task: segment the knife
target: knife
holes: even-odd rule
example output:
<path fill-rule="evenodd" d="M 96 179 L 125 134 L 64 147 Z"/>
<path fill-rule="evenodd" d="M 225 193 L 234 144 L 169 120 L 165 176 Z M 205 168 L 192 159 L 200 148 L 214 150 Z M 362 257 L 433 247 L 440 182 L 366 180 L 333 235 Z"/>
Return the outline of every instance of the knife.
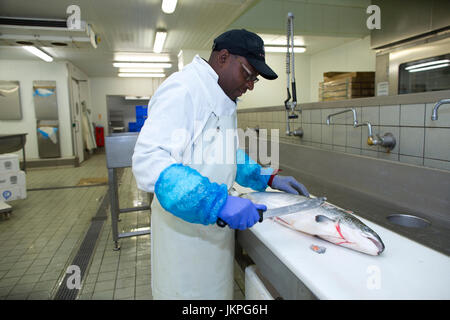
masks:
<path fill-rule="evenodd" d="M 326 197 L 317 197 L 319 198 L 309 199 L 300 203 L 294 204 L 272 209 L 265 210 L 257 209 L 260 217 L 259 222 L 263 222 L 263 220 L 272 217 L 276 217 L 298 212 L 303 211 L 310 210 L 318 207 L 322 205 L 326 201 Z M 220 227 L 224 227 L 228 224 L 219 217 L 216 224 Z"/>

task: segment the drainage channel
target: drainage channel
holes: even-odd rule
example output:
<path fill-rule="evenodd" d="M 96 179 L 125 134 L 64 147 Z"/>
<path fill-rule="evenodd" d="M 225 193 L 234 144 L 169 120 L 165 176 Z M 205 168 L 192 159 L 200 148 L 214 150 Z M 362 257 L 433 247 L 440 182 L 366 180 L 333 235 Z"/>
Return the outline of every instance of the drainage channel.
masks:
<path fill-rule="evenodd" d="M 83 185 L 75 186 L 65 186 L 51 187 L 37 188 L 33 188 L 27 189 L 27 192 L 34 191 L 53 190 L 63 189 L 76 188 L 96 187 L 101 186 L 106 186 L 109 184 L 105 183 L 102 183 L 98 184 Z"/>
<path fill-rule="evenodd" d="M 93 253 L 104 222 L 107 220 L 107 210 L 109 199 L 108 191 L 106 193 L 96 214 L 91 220 L 91 224 L 76 255 L 70 265 L 79 267 L 80 273 L 80 278 L 79 283 L 81 283 L 87 271 L 91 257 Z M 59 283 L 59 287 L 53 299 L 56 300 L 74 300 L 77 298 L 78 294 L 81 289 L 71 288 L 67 285 L 70 281 L 69 277 L 73 277 L 74 274 L 66 273 L 63 280 Z"/>

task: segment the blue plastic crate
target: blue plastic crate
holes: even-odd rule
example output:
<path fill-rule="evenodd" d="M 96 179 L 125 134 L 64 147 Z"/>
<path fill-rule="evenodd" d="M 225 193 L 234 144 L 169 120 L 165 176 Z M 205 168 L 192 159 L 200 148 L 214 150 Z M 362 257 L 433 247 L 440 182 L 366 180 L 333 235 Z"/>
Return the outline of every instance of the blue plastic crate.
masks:
<path fill-rule="evenodd" d="M 147 112 L 148 110 L 148 106 L 137 106 L 135 107 L 136 111 L 136 119 L 146 119 L 148 114 Z"/>
<path fill-rule="evenodd" d="M 137 118 L 136 121 L 137 126 L 143 127 L 141 126 L 143 126 L 146 119 L 141 119 Z"/>
<path fill-rule="evenodd" d="M 140 131 L 140 129 L 137 124 L 136 122 L 129 122 L 128 125 L 128 131 L 131 132 L 136 132 Z"/>

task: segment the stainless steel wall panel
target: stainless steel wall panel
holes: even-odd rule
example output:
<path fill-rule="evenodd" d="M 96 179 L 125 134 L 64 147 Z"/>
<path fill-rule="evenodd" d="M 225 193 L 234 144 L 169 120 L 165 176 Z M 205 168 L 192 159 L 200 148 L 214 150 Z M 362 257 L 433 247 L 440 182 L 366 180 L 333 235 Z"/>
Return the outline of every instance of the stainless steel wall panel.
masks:
<path fill-rule="evenodd" d="M 0 120 L 21 120 L 22 116 L 20 100 L 20 85 L 18 81 L 0 81 Z"/>
<path fill-rule="evenodd" d="M 58 120 L 58 110 L 56 94 L 56 81 L 33 81 L 33 95 L 34 99 L 36 120 Z"/>

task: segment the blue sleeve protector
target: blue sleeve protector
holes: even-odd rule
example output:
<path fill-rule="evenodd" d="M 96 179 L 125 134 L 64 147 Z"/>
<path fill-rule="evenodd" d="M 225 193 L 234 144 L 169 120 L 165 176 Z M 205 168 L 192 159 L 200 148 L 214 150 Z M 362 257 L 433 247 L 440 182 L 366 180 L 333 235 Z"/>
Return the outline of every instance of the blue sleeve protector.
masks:
<path fill-rule="evenodd" d="M 216 223 L 217 219 L 217 215 L 225 204 L 228 196 L 227 186 L 224 184 L 211 183 L 208 178 L 203 176 L 196 170 L 181 164 L 173 164 L 162 171 L 155 185 L 155 194 L 162 207 L 176 216 L 188 222 L 202 224 L 206 225 Z"/>
<path fill-rule="evenodd" d="M 237 167 L 236 182 L 242 186 L 251 188 L 257 191 L 263 191 L 267 188 L 267 184 L 270 177 L 274 170 L 270 168 L 263 168 L 249 157 L 242 149 L 238 149 L 236 156 Z"/>

